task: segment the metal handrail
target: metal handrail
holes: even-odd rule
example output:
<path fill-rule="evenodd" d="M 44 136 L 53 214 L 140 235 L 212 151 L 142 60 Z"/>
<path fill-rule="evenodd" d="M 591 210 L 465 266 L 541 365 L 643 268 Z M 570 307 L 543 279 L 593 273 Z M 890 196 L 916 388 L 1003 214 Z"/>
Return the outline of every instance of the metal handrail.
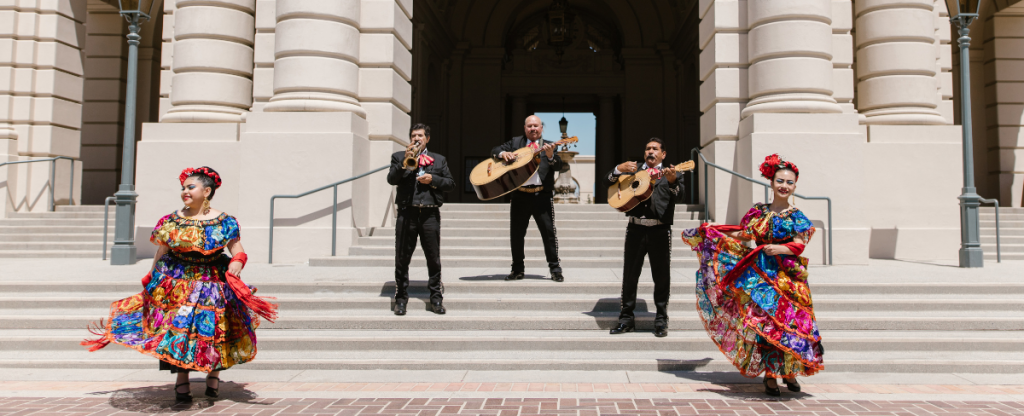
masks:
<path fill-rule="evenodd" d="M 275 195 L 270 198 L 270 220 L 269 239 L 268 262 L 272 264 L 273 254 L 274 218 L 274 203 L 277 198 L 294 199 L 300 198 L 329 188 L 334 188 L 333 194 L 332 215 L 332 256 L 336 256 L 337 210 L 337 187 L 343 184 L 362 178 L 389 168 L 389 164 L 350 178 L 346 179 L 327 185 L 296 195 Z"/>
<path fill-rule="evenodd" d="M 707 161 L 700 149 L 695 147 L 691 151 L 691 159 L 696 155 L 704 162 L 704 200 L 705 222 L 711 218 L 708 206 L 708 165 L 743 179 L 752 183 L 764 186 L 765 190 L 765 202 L 769 201 L 770 193 L 770 184 L 741 174 Z M 830 198 L 821 196 L 809 197 L 794 193 L 793 196 L 806 200 L 826 200 L 828 204 L 828 228 L 827 232 L 828 246 L 828 259 L 829 265 L 833 265 L 832 240 L 832 202 Z M 691 201 L 695 200 L 695 178 L 691 174 Z"/>
<path fill-rule="evenodd" d="M 108 230 L 109 210 L 109 206 L 110 202 L 116 200 L 116 197 L 112 196 L 106 198 L 104 204 L 104 217 L 103 240 L 103 247 L 102 260 L 106 260 L 107 250 Z"/>
<path fill-rule="evenodd" d="M 55 211 L 54 193 L 55 189 L 55 173 L 56 161 L 60 159 L 69 160 L 71 163 L 69 193 L 69 205 L 73 205 L 74 179 L 74 173 L 75 159 L 64 156 L 58 156 L 49 158 L 7 162 L 0 163 L 0 167 L 8 165 L 42 162 L 51 161 L 51 168 L 49 186 L 50 190 L 49 195 L 49 211 L 51 212 Z"/>
<path fill-rule="evenodd" d="M 994 204 L 995 218 L 996 228 L 996 233 L 997 263 L 1001 263 L 1001 252 L 1000 231 L 999 208 L 999 203 L 998 199 L 991 199 L 979 198 L 980 202 L 985 203 L 990 203 Z"/>

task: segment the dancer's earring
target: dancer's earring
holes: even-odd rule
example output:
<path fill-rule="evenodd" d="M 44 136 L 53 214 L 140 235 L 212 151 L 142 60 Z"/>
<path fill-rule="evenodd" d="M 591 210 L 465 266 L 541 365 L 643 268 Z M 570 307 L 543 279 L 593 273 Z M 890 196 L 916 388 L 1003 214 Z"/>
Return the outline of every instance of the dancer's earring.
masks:
<path fill-rule="evenodd" d="M 207 215 L 208 214 L 210 210 L 210 206 L 209 199 L 205 198 L 204 199 L 202 206 L 201 211 L 203 215 Z"/>

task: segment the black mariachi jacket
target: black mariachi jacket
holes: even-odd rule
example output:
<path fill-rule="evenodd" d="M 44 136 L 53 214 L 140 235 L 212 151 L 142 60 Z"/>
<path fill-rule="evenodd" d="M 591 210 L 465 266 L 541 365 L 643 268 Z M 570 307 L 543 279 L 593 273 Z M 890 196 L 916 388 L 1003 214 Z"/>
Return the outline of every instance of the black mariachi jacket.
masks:
<path fill-rule="evenodd" d="M 554 188 L 555 172 L 559 171 L 562 167 L 562 162 L 556 150 L 553 161 L 549 161 L 546 155 L 542 151 L 540 155 L 540 162 L 537 173 L 541 179 L 544 190 L 541 192 L 553 192 Z M 524 136 L 518 136 L 507 142 L 492 149 L 492 156 L 498 159 L 501 152 L 514 152 L 528 145 L 530 141 Z M 541 139 L 544 144 L 552 144 L 553 142 Z"/>
<path fill-rule="evenodd" d="M 387 178 L 388 183 L 398 187 L 395 202 L 398 207 L 404 207 L 418 205 L 432 205 L 441 206 L 444 201 L 443 193 L 453 190 L 455 186 L 455 182 L 449 170 L 445 157 L 439 154 L 428 152 L 426 150 L 422 153 L 434 158 L 434 163 L 423 168 L 426 174 L 432 174 L 432 184 L 420 184 L 416 179 L 420 168 L 411 171 L 406 169 L 401 165 L 405 158 L 405 151 L 399 151 L 392 155 L 390 168 Z"/>
<path fill-rule="evenodd" d="M 676 196 L 683 190 L 682 180 L 683 174 L 677 172 L 677 179 L 675 184 L 671 184 L 664 176 L 660 177 L 655 183 L 653 194 L 649 199 L 639 204 L 631 210 L 625 213 L 628 216 L 650 219 L 658 219 L 664 224 L 669 225 L 673 225 Z M 615 183 L 620 175 L 628 174 L 627 172 L 616 176 L 614 167 L 606 177 L 606 186 L 610 186 Z M 637 162 L 638 170 L 643 167 L 645 162 Z"/>

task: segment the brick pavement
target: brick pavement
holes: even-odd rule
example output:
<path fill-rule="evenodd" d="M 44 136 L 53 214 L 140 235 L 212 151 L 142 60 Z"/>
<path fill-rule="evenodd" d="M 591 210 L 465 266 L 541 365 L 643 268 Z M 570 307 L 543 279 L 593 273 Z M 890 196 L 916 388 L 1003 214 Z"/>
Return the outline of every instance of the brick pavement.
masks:
<path fill-rule="evenodd" d="M 1024 415 L 1023 385 L 894 385 L 806 384 L 803 393 L 784 392 L 780 399 L 763 396 L 760 384 L 721 384 L 701 383 L 685 384 L 529 383 L 224 383 L 221 400 L 211 400 L 201 396 L 201 383 L 194 383 L 193 389 L 196 399 L 191 405 L 175 405 L 170 384 L 159 382 L 44 382 L 0 381 L 0 392 L 32 391 L 43 397 L 0 397 L 0 416 L 90 416 L 155 414 L 265 416 L 535 416 L 565 416 L 802 415 Z M 445 397 L 423 398 L 379 397 L 383 395 L 399 395 L 403 392 L 504 392 L 500 398 L 463 398 Z M 577 392 L 606 393 L 609 398 L 530 398 L 530 394 Z M 828 393 L 872 395 L 872 399 L 826 400 Z M 624 397 L 632 393 L 662 394 L 666 397 L 645 399 Z M 715 398 L 676 398 L 687 393 L 713 393 Z M 356 394 L 356 398 L 321 397 L 338 391 Z M 925 398 L 917 400 L 896 400 L 909 394 Z M 887 394 L 893 400 L 877 400 L 880 394 Z M 990 400 L 977 400 L 983 396 Z"/>
<path fill-rule="evenodd" d="M 825 400 L 804 399 L 758 400 L 701 399 L 531 398 L 360 398 L 338 399 L 308 398 L 239 398 L 215 401 L 200 399 L 189 405 L 174 405 L 170 400 L 113 394 L 109 397 L 79 398 L 0 398 L 0 416 L 85 416 L 154 414 L 264 416 L 314 416 L 325 415 L 356 416 L 600 416 L 626 415 L 639 416 L 726 415 L 913 415 L 1024 415 L 1024 401 L 957 401 L 948 399 L 929 401 Z"/>

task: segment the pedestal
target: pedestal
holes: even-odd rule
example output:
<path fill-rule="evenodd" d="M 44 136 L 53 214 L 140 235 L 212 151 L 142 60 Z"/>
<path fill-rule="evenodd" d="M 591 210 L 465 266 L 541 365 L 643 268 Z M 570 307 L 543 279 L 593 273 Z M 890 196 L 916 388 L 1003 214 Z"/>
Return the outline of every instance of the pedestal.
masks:
<path fill-rule="evenodd" d="M 563 162 L 557 178 L 555 182 L 555 190 L 554 203 L 561 204 L 579 204 L 579 199 L 576 195 L 577 186 L 571 175 L 571 163 L 578 152 L 568 151 L 562 151 L 557 153 Z"/>

